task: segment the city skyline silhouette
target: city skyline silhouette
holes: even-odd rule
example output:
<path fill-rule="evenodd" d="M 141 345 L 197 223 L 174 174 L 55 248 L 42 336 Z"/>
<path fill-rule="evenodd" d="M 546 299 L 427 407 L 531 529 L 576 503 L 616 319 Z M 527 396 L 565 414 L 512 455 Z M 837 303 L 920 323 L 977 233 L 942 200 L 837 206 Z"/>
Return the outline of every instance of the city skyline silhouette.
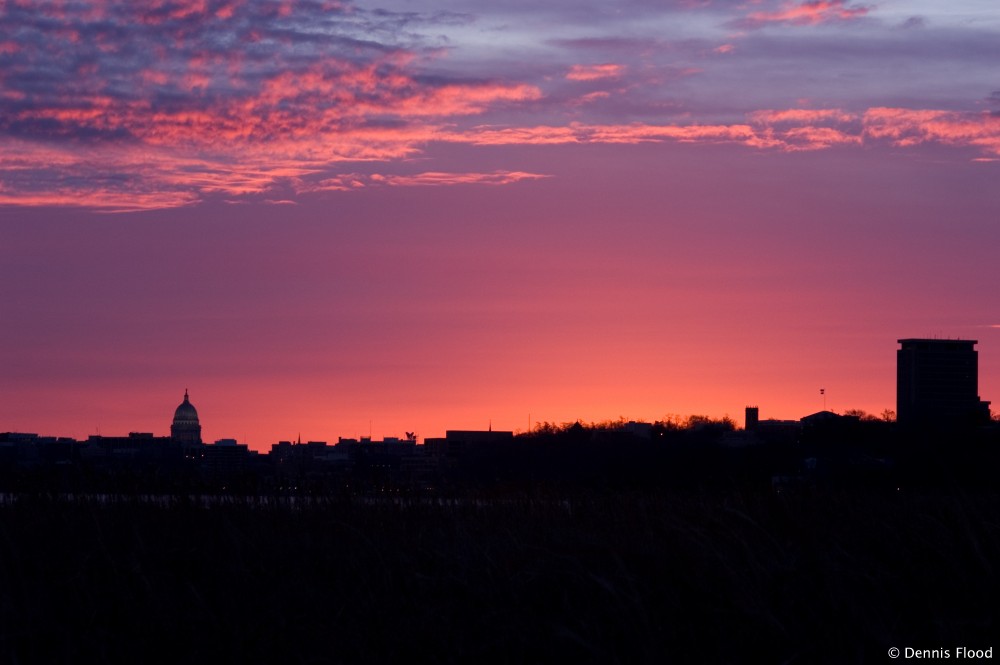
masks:
<path fill-rule="evenodd" d="M 890 4 L 790 0 L 628 3 L 617 14 L 598 4 L 501 7 L 469 0 L 448 0 L 447 9 L 406 2 L 289 3 L 173 0 L 113 6 L 85 0 L 62 8 L 6 3 L 0 30 L 0 310 L 7 325 L 0 327 L 0 430 L 46 427 L 73 437 L 160 427 L 163 400 L 190 386 L 213 415 L 210 436 L 246 438 L 256 447 L 287 437 L 392 436 L 444 427 L 524 429 L 528 421 L 656 420 L 671 414 L 739 417 L 748 399 L 762 401 L 776 418 L 793 418 L 822 409 L 894 409 L 893 340 L 902 337 L 980 339 L 983 394 L 1000 394 L 1000 296 L 994 288 L 1000 148 L 997 9 L 980 2 Z"/>
<path fill-rule="evenodd" d="M 980 400 L 977 340 L 926 338 L 898 339 L 901 348 L 896 352 L 896 410 L 887 408 L 873 413 L 856 407 L 827 411 L 826 388 L 819 389 L 823 407 L 814 413 L 845 413 L 893 421 L 902 413 L 901 422 L 908 428 L 919 426 L 946 427 L 977 422 L 988 423 L 992 416 L 990 400 Z M 157 434 L 161 430 L 150 423 L 134 423 L 127 428 L 129 432 L 149 432 L 161 438 L 196 445 L 212 443 L 212 438 L 202 438 L 198 412 L 189 400 L 189 391 L 185 388 L 182 402 L 175 411 L 169 433 Z M 573 422 L 605 427 L 628 422 L 651 423 L 680 423 L 696 418 L 714 418 L 702 413 L 678 414 L 664 408 L 662 418 L 629 418 L 622 415 L 597 421 L 587 421 L 581 418 L 559 422 L 533 418 L 529 413 L 524 428 L 510 427 L 514 434 L 529 434 L 541 428 L 559 425 L 566 427 Z M 307 437 L 307 440 L 402 440 L 420 441 L 415 431 L 405 431 L 405 438 L 396 433 L 374 437 L 371 420 L 368 433 L 340 433 L 333 437 Z M 270 441 L 256 441 L 251 445 L 246 436 L 216 436 L 217 442 L 237 442 L 259 452 L 265 452 L 277 441 L 302 440 L 301 430 L 293 436 L 283 436 Z M 745 426 L 748 430 L 760 420 L 759 400 L 745 400 L 746 405 L 753 402 L 756 406 L 744 408 Z M 68 433 L 45 430 L 43 422 L 32 428 L 7 430 L 12 433 L 42 430 L 46 434 L 79 439 Z M 456 428 L 445 421 L 423 436 L 433 438 Z M 766 408 L 767 420 L 793 422 L 811 414 L 801 414 L 789 420 Z M 737 423 L 737 418 L 727 413 L 715 419 Z M 102 436 L 99 426 L 90 436 Z M 488 429 L 493 430 L 492 417 L 488 422 Z M 110 436 L 124 436 L 124 430 Z M 296 429 L 290 425 L 285 432 Z"/>
<path fill-rule="evenodd" d="M 127 435 L 91 435 L 85 440 L 24 432 L 0 432 L 0 482 L 17 487 L 17 476 L 61 466 L 75 486 L 89 476 L 107 474 L 106 483 L 141 472 L 160 477 L 146 491 L 172 491 L 162 478 L 174 478 L 173 483 L 207 483 L 206 489 L 255 493 L 286 492 L 305 483 L 315 492 L 347 491 L 436 492 L 457 483 L 497 483 L 504 475 L 544 486 L 565 476 L 600 474 L 592 465 L 611 462 L 616 483 L 692 483 L 712 482 L 721 467 L 751 485 L 771 480 L 772 485 L 863 482 L 896 489 L 920 482 L 981 482 L 981 473 L 993 465 L 1000 421 L 979 394 L 978 340 L 898 339 L 896 412 L 887 408 L 877 415 L 855 408 L 839 413 L 825 409 L 794 419 L 762 418 L 759 405 L 745 406 L 743 426 L 728 416 L 716 420 L 704 415 L 673 416 L 651 422 L 621 419 L 596 423 L 530 423 L 524 431 L 479 430 L 447 429 L 443 435 L 423 436 L 408 430 L 404 436 L 338 436 L 335 442 L 297 437 L 272 442 L 263 449 L 233 438 L 203 439 L 202 421 L 187 389 L 173 414 L 168 436 L 131 429 Z M 557 444 L 560 454 L 545 453 L 546 442 Z"/>

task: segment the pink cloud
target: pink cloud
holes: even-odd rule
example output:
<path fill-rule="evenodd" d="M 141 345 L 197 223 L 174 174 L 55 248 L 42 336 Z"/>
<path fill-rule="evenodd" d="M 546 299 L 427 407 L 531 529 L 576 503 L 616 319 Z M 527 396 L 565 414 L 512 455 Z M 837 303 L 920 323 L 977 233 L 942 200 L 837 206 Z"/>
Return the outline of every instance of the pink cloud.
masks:
<path fill-rule="evenodd" d="M 784 144 L 784 149 L 789 151 L 804 150 L 814 150 L 827 148 L 838 145 L 862 144 L 862 136 L 827 127 L 804 126 L 790 129 L 781 134 L 781 139 Z"/>
<path fill-rule="evenodd" d="M 467 131 L 443 133 L 439 135 L 440 140 L 478 145 L 554 145 L 581 142 L 581 137 L 575 126 L 546 126 L 499 128 L 480 126 Z"/>
<path fill-rule="evenodd" d="M 814 25 L 834 21 L 852 20 L 865 15 L 871 10 L 867 7 L 847 7 L 844 0 L 814 0 L 801 3 L 789 2 L 784 4 L 779 10 L 754 12 L 747 16 L 745 23 L 752 25 L 758 25 L 770 23 L 786 23 L 796 25 Z"/>
<path fill-rule="evenodd" d="M 748 125 L 665 125 L 631 124 L 633 125 L 597 126 L 588 128 L 587 137 L 589 141 L 603 143 L 633 143 L 670 140 L 681 142 L 734 142 L 759 147 L 769 147 L 769 141 Z"/>
<path fill-rule="evenodd" d="M 590 81 L 611 78 L 617 78 L 625 71 L 624 65 L 607 63 L 609 64 L 584 65 L 578 64 L 571 67 L 570 71 L 566 74 L 565 78 L 572 81 Z"/>
<path fill-rule="evenodd" d="M 862 137 L 857 115 L 837 109 L 785 109 L 783 110 L 761 110 L 750 114 L 751 121 L 775 142 L 776 147 L 786 151 L 817 150 L 839 145 L 862 144 Z"/>
<path fill-rule="evenodd" d="M 194 192 L 173 192 L 169 191 L 157 192 L 129 191 L 114 190 L 106 188 L 77 188 L 63 187 L 39 192 L 14 192 L 0 188 L 0 206 L 34 207 L 39 206 L 58 206 L 90 209 L 99 212 L 129 212 L 175 208 L 197 203 L 200 199 Z"/>
<path fill-rule="evenodd" d="M 467 173 L 427 172 L 412 175 L 386 175 L 374 174 L 370 177 L 374 182 L 396 186 L 411 186 L 472 184 L 503 185 L 514 183 L 524 180 L 537 179 L 551 177 L 546 175 L 524 172 L 497 171 L 490 173 L 479 173 L 475 172 Z"/>
<path fill-rule="evenodd" d="M 975 113 L 963 113 L 939 110 L 919 110 L 892 108 L 873 108 L 866 111 L 863 116 L 864 131 L 866 136 L 876 139 L 887 139 L 897 146 L 911 146 L 928 142 L 944 143 L 948 145 L 977 147 L 992 155 L 1000 155 L 1000 118 L 987 112 Z"/>
<path fill-rule="evenodd" d="M 598 125 L 575 123 L 568 126 L 538 126 L 527 128 L 504 128 L 478 127 L 466 132 L 441 134 L 439 140 L 487 145 L 551 145 L 571 143 L 607 143 L 682 142 L 735 143 L 754 148 L 789 151 L 814 150 L 847 145 L 860 145 L 867 139 L 888 139 L 899 146 L 913 146 L 920 143 L 933 142 L 956 146 L 978 147 L 990 154 L 1000 154 L 1000 118 L 987 113 L 966 114 L 942 111 L 876 108 L 859 115 L 836 109 L 809 109 L 763 110 L 750 114 L 751 124 L 709 124 L 663 125 L 636 123 L 625 125 Z"/>
<path fill-rule="evenodd" d="M 215 17 L 222 19 L 229 19 L 234 16 L 238 2 L 230 2 L 223 5 L 215 11 Z"/>
<path fill-rule="evenodd" d="M 600 100 L 610 98 L 611 93 L 604 91 L 594 91 L 581 96 L 569 102 L 572 106 L 583 106 Z"/>
<path fill-rule="evenodd" d="M 543 176 L 523 171 L 479 169 L 456 173 L 434 168 L 412 175 L 340 173 L 360 169 L 344 162 L 396 162 L 412 158 L 434 143 L 476 146 L 556 146 L 569 144 L 724 143 L 775 151 L 817 150 L 883 140 L 901 146 L 932 143 L 979 148 L 982 160 L 1000 155 L 997 119 L 987 114 L 880 108 L 858 114 L 836 109 L 764 109 L 727 122 L 654 123 L 650 122 L 540 122 L 533 113 L 553 108 L 581 115 L 583 105 L 612 97 L 610 91 L 581 89 L 582 96 L 546 99 L 541 88 L 519 80 L 431 76 L 421 67 L 437 55 L 418 47 L 389 46 L 353 40 L 318 39 L 312 30 L 317 3 L 226 0 L 153 0 L 145 3 L 82 2 L 51 5 L 52 17 L 38 24 L 0 26 L 0 51 L 5 63 L 0 103 L 0 202 L 4 205 L 72 205 L 104 210 L 144 209 L 187 205 L 207 196 L 258 197 L 281 201 L 279 185 L 299 192 L 348 190 L 379 185 L 506 184 Z M 759 20 L 810 24 L 859 17 L 869 10 L 833 0 L 788 4 L 778 11 L 751 14 Z M 613 79 L 626 73 L 621 63 L 570 66 L 564 78 L 581 83 Z M 347 22 L 355 8 L 330 1 L 321 10 Z M 29 75 L 40 68 L 53 72 L 43 87 Z M 237 40 L 244 48 L 231 49 L 219 36 Z M 614 104 L 600 104 L 601 111 L 614 111 Z M 61 62 L 86 63 L 60 69 Z"/>
<path fill-rule="evenodd" d="M 144 174 L 173 189 L 210 193 L 223 193 L 231 195 L 248 195 L 266 193 L 278 182 L 298 178 L 315 173 L 311 168 L 274 166 L 266 167 L 250 165 L 228 165 L 221 163 L 172 161 L 162 160 Z"/>
<path fill-rule="evenodd" d="M 931 143 L 978 148 L 986 153 L 985 160 L 1000 155 L 1000 119 L 987 113 L 963 114 L 949 111 L 875 108 L 858 115 L 835 109 L 764 110 L 750 114 L 751 123 L 685 125 L 636 123 L 624 125 L 575 123 L 565 126 L 502 127 L 478 126 L 465 130 L 428 123 L 392 127 L 338 126 L 330 119 L 294 127 L 287 133 L 258 136 L 227 124 L 211 113 L 176 113 L 145 126 L 141 143 L 97 145 L 78 153 L 74 145 L 0 139 L 0 174 L 4 174 L 1 205 L 71 205 L 106 210 L 136 210 L 187 205 L 210 193 L 243 196 L 266 194 L 279 183 L 292 183 L 299 193 L 348 190 L 376 185 L 404 186 L 466 184 L 507 184 L 544 175 L 515 171 L 455 173 L 432 171 L 412 175 L 348 174 L 322 176 L 335 164 L 347 161 L 377 161 L 389 163 L 415 155 L 432 142 L 475 145 L 529 145 L 670 143 L 732 143 L 750 148 L 792 152 L 862 144 L 866 141 L 885 140 L 902 147 Z M 121 121 L 114 112 L 102 117 L 102 102 L 96 97 L 90 109 L 49 109 L 45 116 L 55 120 L 94 123 Z M 68 188 L 63 177 L 55 177 L 55 187 L 19 179 L 19 172 L 36 179 L 38 170 L 69 174 L 84 184 L 90 175 L 96 184 Z M 126 175 L 126 184 L 115 190 L 99 184 L 115 173 Z M 183 147 L 195 138 L 194 149 Z M 214 131 L 218 140 L 209 140 Z"/>
<path fill-rule="evenodd" d="M 195 15 L 200 15 L 206 13 L 207 9 L 207 4 L 206 0 L 182 0 L 180 1 L 175 1 L 168 14 L 169 19 L 183 19 Z"/>
<path fill-rule="evenodd" d="M 48 190 L 56 203 L 67 204 L 66 181 L 101 193 L 103 209 L 123 205 L 105 190 L 120 186 L 123 199 L 133 193 L 140 208 L 212 194 L 235 196 L 263 195 L 281 182 L 331 191 L 372 185 L 372 177 L 348 177 L 330 173 L 341 162 L 375 161 L 390 162 L 414 157 L 434 142 L 475 145 L 554 145 L 583 143 L 726 142 L 767 149 L 815 149 L 853 141 L 851 129 L 839 126 L 847 117 L 832 111 L 760 111 L 747 123 L 717 124 L 521 124 L 469 126 L 468 117 L 525 106 L 535 109 L 544 96 L 540 88 L 521 81 L 428 77 L 419 68 L 427 52 L 312 39 L 315 6 L 290 2 L 244 2 L 240 0 L 154 0 L 139 4 L 89 3 L 65 4 L 59 16 L 39 29 L 39 39 L 3 49 L 13 66 L 6 70 L 0 112 L 0 177 L 9 199 L 35 205 Z M 9 85 L 10 72 L 37 67 L 37 59 L 59 61 L 70 47 L 47 48 L 47 38 L 67 31 L 87 37 L 80 48 L 106 43 L 132 56 L 109 68 L 95 51 L 79 61 L 89 63 L 39 91 L 22 75 Z M 530 176 L 513 171 L 454 174 L 430 171 L 413 176 L 385 176 L 384 184 L 500 183 Z M 624 64 L 574 64 L 565 76 L 573 82 L 601 81 L 623 75 Z M 595 91 L 568 102 L 577 106 L 610 97 L 608 91 Z M 220 48 L 219 33 L 241 40 L 247 49 Z M 356 10 L 332 1 L 321 11 L 346 16 Z M 295 34 L 304 41 L 300 51 L 284 47 Z M 255 48 L 272 55 L 273 61 L 251 56 Z M 146 196 L 156 191 L 166 192 L 162 200 Z M 135 44 L 122 40 L 124 35 L 137 35 Z M 18 175 L 34 171 L 33 181 Z"/>
<path fill-rule="evenodd" d="M 371 108 L 371 112 L 388 111 L 412 117 L 427 116 L 443 116 L 479 114 L 498 102 L 517 102 L 541 99 L 542 93 L 537 87 L 523 84 L 516 85 L 490 84 L 477 86 L 465 85 L 450 85 L 423 91 L 413 95 L 399 97 L 383 108 Z"/>
<path fill-rule="evenodd" d="M 601 125 L 574 123 L 568 126 L 538 126 L 527 128 L 502 128 L 478 127 L 468 132 L 441 134 L 441 140 L 479 145 L 552 145 L 572 143 L 634 144 L 650 142 L 676 141 L 681 142 L 734 142 L 759 147 L 775 147 L 779 143 L 769 139 L 749 125 L 742 124 L 730 125 L 658 125 L 643 123 L 635 123 L 627 125 Z"/>
<path fill-rule="evenodd" d="M 378 73 L 376 65 L 357 67 L 348 63 L 327 62 L 323 69 L 317 68 L 299 74 L 281 73 L 263 82 L 259 94 L 241 99 L 225 100 L 207 108 L 157 111 L 151 114 L 140 109 L 124 121 L 133 133 L 152 143 L 166 145 L 214 145 L 220 140 L 259 143 L 292 141 L 307 138 L 321 142 L 327 137 L 338 138 L 360 131 L 370 117 L 393 116 L 411 122 L 423 117 L 446 117 L 481 113 L 496 104 L 536 100 L 542 95 L 536 87 L 520 84 L 453 84 L 428 89 L 401 72 Z"/>
<path fill-rule="evenodd" d="M 431 172 L 406 175 L 373 173 L 369 174 L 350 173 L 315 181 L 300 181 L 296 183 L 296 191 L 301 192 L 334 191 L 349 191 L 374 186 L 440 186 L 469 184 L 506 185 L 526 180 L 551 177 L 547 175 L 518 171 L 470 172 Z"/>
<path fill-rule="evenodd" d="M 765 110 L 755 111 L 749 115 L 754 122 L 769 124 L 786 123 L 849 122 L 857 119 L 856 115 L 837 109 L 787 109 L 783 110 Z"/>
<path fill-rule="evenodd" d="M 160 86 L 164 86 L 169 82 L 170 78 L 166 72 L 149 68 L 151 69 L 144 69 L 138 72 L 138 78 L 145 83 Z"/>
<path fill-rule="evenodd" d="M 302 193 L 330 191 L 347 191 L 367 187 L 369 178 L 366 174 L 350 173 L 348 174 L 341 174 L 316 181 L 295 181 L 295 188 L 297 192 Z"/>

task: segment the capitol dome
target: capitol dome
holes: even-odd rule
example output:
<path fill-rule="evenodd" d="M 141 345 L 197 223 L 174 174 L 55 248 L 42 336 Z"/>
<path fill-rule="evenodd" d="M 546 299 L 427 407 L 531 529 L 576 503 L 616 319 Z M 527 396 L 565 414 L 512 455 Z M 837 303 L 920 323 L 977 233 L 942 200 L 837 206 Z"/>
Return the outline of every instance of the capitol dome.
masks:
<path fill-rule="evenodd" d="M 185 390 L 183 402 L 176 408 L 171 428 L 171 437 L 176 441 L 188 445 L 194 445 L 201 444 L 201 428 L 197 411 L 189 400 L 188 391 Z"/>

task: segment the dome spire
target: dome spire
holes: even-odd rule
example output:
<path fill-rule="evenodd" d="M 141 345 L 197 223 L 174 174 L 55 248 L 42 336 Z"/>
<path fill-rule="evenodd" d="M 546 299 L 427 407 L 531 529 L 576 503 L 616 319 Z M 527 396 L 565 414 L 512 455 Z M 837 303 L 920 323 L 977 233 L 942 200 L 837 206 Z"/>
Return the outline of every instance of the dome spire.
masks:
<path fill-rule="evenodd" d="M 186 387 L 184 397 L 184 402 L 189 402 L 188 390 Z"/>

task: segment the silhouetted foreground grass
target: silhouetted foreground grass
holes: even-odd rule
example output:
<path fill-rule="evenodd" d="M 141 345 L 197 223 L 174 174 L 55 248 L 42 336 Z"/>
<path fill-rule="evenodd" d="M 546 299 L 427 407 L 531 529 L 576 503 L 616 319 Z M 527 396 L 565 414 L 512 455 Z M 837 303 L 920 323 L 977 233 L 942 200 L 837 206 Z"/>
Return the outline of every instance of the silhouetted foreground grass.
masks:
<path fill-rule="evenodd" d="M 25 498 L 0 507 L 0 646 L 5 663 L 259 662 L 264 663 L 441 663 L 888 662 L 888 647 L 987 647 L 996 631 L 1000 553 L 1000 493 L 837 493 L 802 495 L 718 493 L 466 499 L 454 505 L 369 503 L 346 499 L 294 507 L 235 502 L 207 507 L 179 500 L 165 506 L 125 499 L 108 503 Z"/>

